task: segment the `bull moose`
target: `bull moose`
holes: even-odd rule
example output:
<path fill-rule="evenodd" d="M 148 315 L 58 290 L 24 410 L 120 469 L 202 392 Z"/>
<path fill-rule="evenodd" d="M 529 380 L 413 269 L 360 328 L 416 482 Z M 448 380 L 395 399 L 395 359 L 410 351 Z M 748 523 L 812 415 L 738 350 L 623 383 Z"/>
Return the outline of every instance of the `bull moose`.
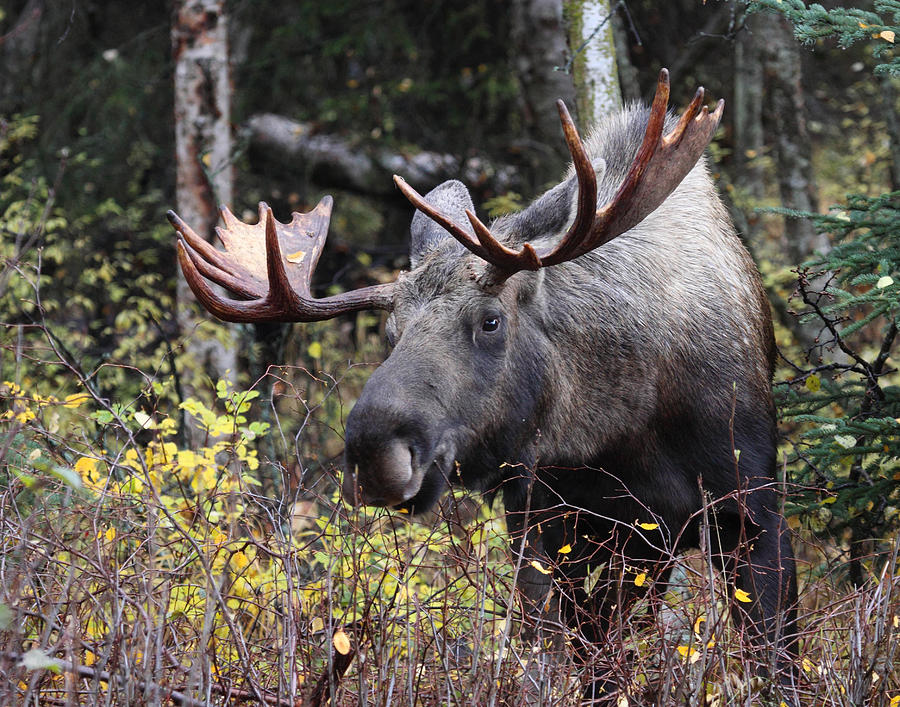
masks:
<path fill-rule="evenodd" d="M 754 601 L 731 610 L 758 650 L 772 646 L 790 661 L 796 594 L 794 559 L 776 487 L 776 423 L 771 387 L 775 350 L 770 312 L 755 265 L 737 235 L 701 157 L 720 121 L 723 101 L 710 113 L 701 87 L 679 120 L 667 112 L 670 80 L 663 69 L 651 108 L 634 105 L 605 118 L 584 145 L 562 101 L 557 106 L 573 163 L 566 178 L 522 211 L 485 225 L 477 216 L 468 190 L 458 181 L 446 181 L 423 197 L 398 176 L 394 182 L 416 208 L 411 227 L 410 269 L 394 281 L 319 299 L 311 297 L 310 280 L 326 239 L 332 201 L 325 196 L 315 209 L 282 225 L 262 203 L 258 225 L 244 224 L 223 207 L 224 228 L 216 228 L 225 250 L 215 249 L 171 211 L 181 268 L 198 299 L 217 317 L 232 322 L 315 321 L 365 309 L 386 310 L 390 355 L 373 373 L 347 419 L 343 494 L 356 502 L 422 512 L 432 507 L 452 482 L 502 497 L 515 550 L 525 555 L 518 581 L 525 597 L 540 608 L 556 580 L 561 612 L 587 642 L 601 641 L 615 609 L 621 606 L 623 560 L 642 567 L 661 563 L 668 551 L 700 541 L 701 509 L 712 507 L 714 558 Z M 573 549 L 549 578 L 531 558 L 548 565 L 567 544 Z M 607 575 L 588 596 L 583 579 L 598 567 Z M 242 298 L 226 299 L 212 290 L 205 277 Z"/>

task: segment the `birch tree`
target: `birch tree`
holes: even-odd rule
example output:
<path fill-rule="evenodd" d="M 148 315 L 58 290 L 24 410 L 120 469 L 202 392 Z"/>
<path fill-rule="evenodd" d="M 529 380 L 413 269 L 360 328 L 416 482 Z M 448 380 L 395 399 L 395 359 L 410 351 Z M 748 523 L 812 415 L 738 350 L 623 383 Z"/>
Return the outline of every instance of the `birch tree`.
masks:
<path fill-rule="evenodd" d="M 179 0 L 175 5 L 172 32 L 174 65 L 174 92 L 177 213 L 197 231 L 211 240 L 218 217 L 217 204 L 231 205 L 233 180 L 231 160 L 230 96 L 231 92 L 225 7 L 224 0 Z M 198 317 L 193 295 L 179 270 L 177 289 L 177 318 L 190 360 L 214 379 L 224 376 L 227 371 L 236 371 L 236 344 L 233 333 L 218 332 L 218 337 L 205 335 L 201 325 L 209 320 L 207 314 Z"/>
<path fill-rule="evenodd" d="M 622 97 L 617 68 L 612 21 L 612 9 L 608 0 L 564 0 L 563 5 L 567 26 L 568 42 L 571 55 L 570 64 L 575 87 L 578 122 L 582 130 L 594 124 L 604 115 L 622 106 Z"/>

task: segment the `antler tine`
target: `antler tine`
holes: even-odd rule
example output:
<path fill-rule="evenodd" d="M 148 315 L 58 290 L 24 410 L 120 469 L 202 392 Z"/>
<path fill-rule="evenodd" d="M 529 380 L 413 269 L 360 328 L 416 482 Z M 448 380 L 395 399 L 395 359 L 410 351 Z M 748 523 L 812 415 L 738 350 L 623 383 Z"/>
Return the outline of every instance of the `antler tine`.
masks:
<path fill-rule="evenodd" d="M 468 250 L 484 260 L 505 271 L 516 271 L 524 269 L 535 270 L 542 266 L 532 247 L 521 251 L 514 251 L 499 242 L 491 233 L 489 228 L 468 208 L 465 212 L 475 235 L 475 240 L 467 230 L 427 202 L 424 198 L 399 175 L 394 175 L 394 182 L 411 204 L 441 226 Z"/>
<path fill-rule="evenodd" d="M 541 257 L 546 266 L 575 258 L 600 246 L 635 226 L 660 205 L 681 182 L 694 166 L 712 138 L 724 108 L 724 102 L 720 101 L 712 115 L 702 103 L 706 93 L 702 88 L 698 90 L 675 128 L 667 135 L 663 135 L 669 91 L 669 72 L 664 68 L 660 74 L 643 141 L 627 174 L 612 200 L 596 212 L 596 217 L 588 235 L 562 257 Z"/>
<path fill-rule="evenodd" d="M 181 238 L 177 238 L 177 244 L 184 248 L 191 260 L 194 266 L 202 276 L 236 293 L 246 300 L 259 299 L 264 295 L 264 287 L 263 291 L 249 287 L 246 282 L 223 270 L 197 253 L 192 244 Z"/>
<path fill-rule="evenodd" d="M 310 296 L 310 282 L 327 234 L 332 202 L 330 197 L 324 197 L 316 208 L 307 214 L 295 213 L 289 225 L 278 222 L 269 206 L 261 201 L 259 207 L 260 219 L 256 225 L 245 224 L 223 207 L 222 215 L 225 228 L 217 228 L 225 250 L 217 250 L 197 234 L 172 211 L 168 217 L 178 234 L 177 247 L 179 261 L 188 283 L 197 298 L 211 313 L 224 320 L 238 322 L 285 321 L 319 321 L 345 313 L 368 309 L 393 309 L 393 283 L 371 286 L 316 300 Z M 247 300 L 236 300 L 218 295 L 203 278 L 211 280 L 243 296 Z"/>
<path fill-rule="evenodd" d="M 180 237 L 185 242 L 194 250 L 200 253 L 204 261 L 217 269 L 212 272 L 230 274 L 228 261 L 224 254 L 199 235 L 173 211 L 169 210 L 167 214 L 167 218 Z M 219 280 L 217 275 L 203 273 L 207 276 L 226 287 L 227 285 Z M 261 296 L 258 294 L 252 294 L 248 297 Z"/>
<path fill-rule="evenodd" d="M 259 310 L 260 299 L 249 302 L 229 299 L 216 294 L 206 282 L 198 267 L 202 260 L 184 240 L 178 239 L 176 245 L 178 259 L 187 282 L 195 296 L 208 311 L 222 320 L 236 322 L 248 322 L 257 321 L 258 317 L 253 315 Z"/>
<path fill-rule="evenodd" d="M 260 214 L 265 221 L 266 262 L 269 285 L 269 290 L 265 300 L 276 309 L 281 309 L 288 311 L 300 307 L 299 297 L 293 291 L 285 269 L 284 261 L 276 229 L 276 224 L 272 209 L 264 202 L 260 202 Z M 311 275 L 311 270 L 298 283 L 301 296 L 308 295 Z"/>
<path fill-rule="evenodd" d="M 675 129 L 663 138 L 665 145 L 677 145 L 685 135 L 692 121 L 701 113 L 708 113 L 708 109 L 703 103 L 705 96 L 705 89 L 701 86 L 696 91 L 694 97 L 682 115 Z"/>
<path fill-rule="evenodd" d="M 404 178 L 395 174 L 393 178 L 395 184 L 413 206 L 441 226 L 466 248 L 483 259 L 488 260 L 487 252 L 478 241 L 474 240 L 466 229 L 441 212 L 426 201 L 419 192 L 406 182 Z M 479 227 L 487 229 L 476 217 L 467 210 L 467 215 L 477 234 Z"/>
<path fill-rule="evenodd" d="M 597 217 L 592 228 L 592 238 L 586 244 L 590 250 L 610 240 L 628 228 L 615 232 L 608 227 L 613 221 L 617 211 L 632 204 L 635 193 L 644 176 L 650 162 L 661 144 L 670 90 L 668 69 L 663 68 L 659 74 L 657 88 L 651 107 L 648 123 L 642 143 L 626 176 L 612 200 L 597 213 Z"/>
<path fill-rule="evenodd" d="M 557 106 L 566 142 L 572 157 L 578 183 L 578 202 L 575 220 L 566 233 L 552 250 L 539 259 L 541 264 L 545 266 L 568 260 L 589 234 L 596 215 L 597 197 L 597 183 L 596 174 L 580 136 L 563 100 L 557 100 Z"/>

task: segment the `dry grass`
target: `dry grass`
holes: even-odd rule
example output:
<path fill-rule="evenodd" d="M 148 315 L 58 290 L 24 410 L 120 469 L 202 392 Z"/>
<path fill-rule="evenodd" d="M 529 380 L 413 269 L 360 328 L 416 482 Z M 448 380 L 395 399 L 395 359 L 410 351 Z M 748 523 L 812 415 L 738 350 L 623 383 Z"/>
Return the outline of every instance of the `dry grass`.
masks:
<path fill-rule="evenodd" d="M 194 450 L 179 449 L 171 440 L 175 422 L 161 412 L 135 414 L 90 397 L 50 400 L 7 385 L 2 401 L 9 414 L 0 433 L 0 703 L 29 705 L 252 704 L 430 705 L 579 704 L 584 675 L 592 672 L 619 690 L 612 705 L 779 705 L 783 699 L 805 705 L 900 704 L 900 678 L 893 666 L 898 619 L 897 547 L 871 560 L 867 586 L 852 591 L 842 579 L 840 545 L 815 546 L 799 532 L 795 541 L 804 556 L 797 693 L 779 696 L 770 681 L 749 678 L 771 659 L 766 651 L 750 650 L 727 619 L 727 588 L 698 551 L 680 561 L 667 591 L 654 592 L 652 571 L 641 582 L 638 602 L 618 614 L 608 637 L 592 647 L 584 668 L 572 657 L 571 636 L 563 630 L 541 650 L 522 636 L 522 610 L 513 585 L 517 562 L 508 548 L 503 519 L 462 494 L 424 522 L 381 511 L 350 511 L 336 498 L 327 465 L 314 475 L 299 451 L 290 468 L 278 467 L 286 490 L 275 500 L 260 492 L 256 454 L 236 411 L 215 410 L 217 423 L 232 430 Z M 300 451 L 304 434 L 330 428 L 328 407 L 305 397 L 306 426 L 285 437 Z M 637 581 L 631 571 L 620 574 L 620 583 Z"/>

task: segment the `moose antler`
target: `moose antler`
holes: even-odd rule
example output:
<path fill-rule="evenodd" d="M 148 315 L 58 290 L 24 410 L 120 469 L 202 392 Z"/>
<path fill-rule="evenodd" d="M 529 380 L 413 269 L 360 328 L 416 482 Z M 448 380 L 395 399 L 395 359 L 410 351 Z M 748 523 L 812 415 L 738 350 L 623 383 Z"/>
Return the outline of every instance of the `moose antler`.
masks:
<path fill-rule="evenodd" d="M 236 322 L 291 321 L 309 322 L 328 319 L 343 313 L 369 309 L 391 309 L 393 283 L 371 286 L 320 299 L 311 298 L 310 281 L 326 240 L 333 201 L 326 195 L 313 210 L 307 213 L 293 212 L 291 223 L 283 224 L 275 219 L 269 206 L 261 201 L 259 205 L 259 223 L 252 225 L 240 221 L 224 205 L 220 210 L 225 227 L 216 227 L 216 232 L 225 249 L 221 252 L 193 231 L 176 213 L 170 211 L 166 215 L 178 234 L 178 258 L 187 281 L 199 301 L 213 314 L 223 320 Z M 244 298 L 239 301 L 215 293 L 204 278 L 211 280 Z"/>
<path fill-rule="evenodd" d="M 540 251 L 527 242 L 518 250 L 512 250 L 498 241 L 473 212 L 465 211 L 474 235 L 427 203 L 422 196 L 399 176 L 393 177 L 397 186 L 416 208 L 438 223 L 471 252 L 495 266 L 499 271 L 497 279 L 501 281 L 521 270 L 535 270 L 574 259 L 606 243 L 639 223 L 665 200 L 691 170 L 712 138 L 723 112 L 724 102 L 720 100 L 713 114 L 703 105 L 704 89 L 700 87 L 675 128 L 665 136 L 663 132 L 670 89 L 668 71 L 662 68 L 643 141 L 626 176 L 612 200 L 596 211 L 597 194 L 596 175 L 565 104 L 561 101 L 557 102 L 565 138 L 573 159 L 579 187 L 576 217 L 570 228 L 556 244 Z"/>

